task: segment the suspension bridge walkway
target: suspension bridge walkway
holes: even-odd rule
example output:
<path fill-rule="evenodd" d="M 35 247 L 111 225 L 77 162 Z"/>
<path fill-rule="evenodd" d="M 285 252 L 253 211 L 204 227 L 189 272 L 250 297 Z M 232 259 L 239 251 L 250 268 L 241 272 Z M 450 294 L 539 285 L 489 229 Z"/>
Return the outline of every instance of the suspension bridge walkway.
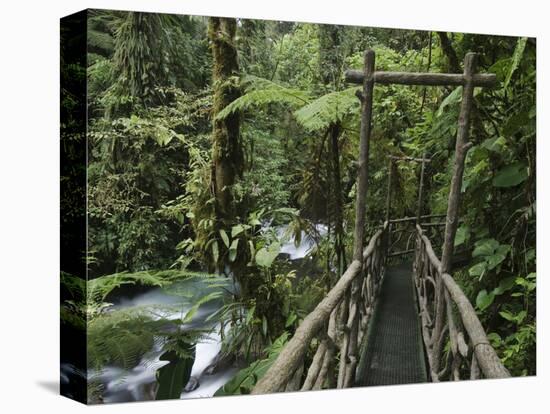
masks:
<path fill-rule="evenodd" d="M 365 54 L 363 71 L 346 71 L 347 82 L 362 84 L 362 90 L 357 95 L 361 102 L 361 118 L 353 256 L 352 262 L 333 287 L 312 312 L 306 316 L 271 366 L 252 390 L 253 394 L 289 391 L 428 382 L 485 378 L 502 378 L 510 376 L 492 347 L 474 308 L 451 274 L 465 159 L 471 144 L 468 140 L 474 87 L 489 87 L 495 84 L 495 75 L 476 73 L 476 54 L 466 54 L 463 74 L 383 72 L 375 71 L 375 53 L 369 50 Z M 365 235 L 365 222 L 369 152 L 373 104 L 373 91 L 375 83 L 430 86 L 462 86 L 462 98 L 457 132 L 452 176 L 446 215 L 422 215 L 424 168 L 431 159 L 390 156 L 386 212 L 386 220 L 367 242 Z M 418 209 L 416 217 L 390 218 L 392 199 L 392 165 L 397 162 L 416 162 L 422 165 L 418 190 Z"/>

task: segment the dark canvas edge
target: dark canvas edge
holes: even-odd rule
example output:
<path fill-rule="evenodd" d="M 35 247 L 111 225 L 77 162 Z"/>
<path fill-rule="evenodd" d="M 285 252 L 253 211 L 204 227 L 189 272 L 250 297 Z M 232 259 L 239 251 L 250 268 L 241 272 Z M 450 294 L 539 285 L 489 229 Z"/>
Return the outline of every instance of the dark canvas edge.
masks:
<path fill-rule="evenodd" d="M 88 10 L 83 10 L 60 19 L 60 268 L 61 272 L 60 295 L 61 306 L 60 321 L 60 394 L 76 401 L 86 404 L 88 400 L 87 379 L 87 331 L 85 306 L 87 271 L 86 265 L 87 241 L 87 179 L 86 175 L 87 157 L 87 104 L 86 100 L 87 92 L 86 66 L 87 52 L 87 24 Z M 76 306 L 63 306 L 67 300 L 72 301 Z M 80 287 L 75 290 L 74 285 Z M 67 283 L 69 277 L 71 282 Z"/>

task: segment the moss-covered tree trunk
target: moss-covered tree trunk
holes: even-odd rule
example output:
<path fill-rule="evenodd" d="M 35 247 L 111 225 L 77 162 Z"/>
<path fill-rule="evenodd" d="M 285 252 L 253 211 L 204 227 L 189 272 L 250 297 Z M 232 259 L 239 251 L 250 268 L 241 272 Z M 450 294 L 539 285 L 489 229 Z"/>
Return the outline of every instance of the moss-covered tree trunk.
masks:
<path fill-rule="evenodd" d="M 240 133 L 240 121 L 238 113 L 230 115 L 221 120 L 216 119 L 216 115 L 241 95 L 238 84 L 239 67 L 235 38 L 237 26 L 235 19 L 209 17 L 208 35 L 213 58 L 213 102 L 212 117 L 213 121 L 212 142 L 212 188 L 215 194 L 215 208 L 218 229 L 226 229 L 235 224 L 239 211 L 232 193 L 232 187 L 242 175 L 244 168 L 244 156 Z M 268 343 L 282 333 L 284 326 L 282 306 L 284 298 L 277 297 L 269 272 L 249 269 L 239 256 L 233 263 L 218 263 L 218 268 L 230 267 L 240 287 L 240 300 L 248 304 L 255 303 L 255 317 L 266 324 L 266 328 L 259 326 L 252 345 L 247 345 L 245 340 L 241 350 L 244 356 L 250 351 L 255 357 L 260 357 L 263 350 Z"/>
<path fill-rule="evenodd" d="M 234 43 L 237 25 L 235 19 L 212 17 L 209 21 L 208 33 L 213 59 L 213 107 L 212 112 L 213 126 L 212 187 L 215 193 L 217 218 L 229 223 L 235 216 L 235 209 L 231 189 L 237 177 L 241 176 L 243 171 L 243 152 L 240 137 L 239 126 L 240 122 L 238 114 L 233 114 L 221 120 L 216 119 L 217 114 L 229 104 L 240 96 L 240 91 L 238 85 L 238 73 L 239 69 L 236 48 Z"/>

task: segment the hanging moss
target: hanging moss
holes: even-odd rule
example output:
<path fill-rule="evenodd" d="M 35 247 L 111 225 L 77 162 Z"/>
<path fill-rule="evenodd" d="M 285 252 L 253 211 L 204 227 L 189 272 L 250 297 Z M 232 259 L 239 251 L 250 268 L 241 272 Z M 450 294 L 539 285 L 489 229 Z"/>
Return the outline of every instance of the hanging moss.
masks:
<path fill-rule="evenodd" d="M 166 44 L 170 44 L 167 35 L 167 16 L 153 13 L 129 12 L 115 33 L 113 64 L 113 77 L 116 81 L 105 98 L 108 116 L 126 115 L 131 112 L 136 105 L 149 106 L 159 104 L 163 97 L 157 88 L 171 85 L 172 82 L 166 69 L 170 62 Z"/>

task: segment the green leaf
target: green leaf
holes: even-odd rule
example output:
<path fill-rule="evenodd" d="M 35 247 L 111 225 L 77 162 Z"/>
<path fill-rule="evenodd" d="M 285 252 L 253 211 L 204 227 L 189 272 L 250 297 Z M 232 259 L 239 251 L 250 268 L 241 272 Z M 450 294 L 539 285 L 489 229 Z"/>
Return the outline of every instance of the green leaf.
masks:
<path fill-rule="evenodd" d="M 489 256 L 486 259 L 488 270 L 492 270 L 505 260 L 506 256 L 501 254 L 497 254 Z"/>
<path fill-rule="evenodd" d="M 516 315 L 515 319 L 518 324 L 521 324 L 524 320 L 527 315 L 526 311 L 524 310 L 521 311 L 517 314 L 519 315 Z"/>
<path fill-rule="evenodd" d="M 514 321 L 515 319 L 514 315 L 511 313 L 507 311 L 500 311 L 499 314 L 501 316 L 505 319 L 509 321 Z"/>
<path fill-rule="evenodd" d="M 172 132 L 167 128 L 163 126 L 158 126 L 156 136 L 155 134 L 155 139 L 159 145 L 163 146 L 168 144 L 172 139 L 174 136 Z"/>
<path fill-rule="evenodd" d="M 457 230 L 455 238 L 455 244 L 454 242 L 455 247 L 463 244 L 469 237 L 470 230 L 468 226 L 466 225 L 461 225 Z"/>
<path fill-rule="evenodd" d="M 497 76 L 497 80 L 500 82 L 504 82 L 505 79 L 508 73 L 511 63 L 512 59 L 510 58 L 503 58 L 494 63 L 493 65 L 488 68 L 488 72 L 493 73 Z"/>
<path fill-rule="evenodd" d="M 505 147 L 506 143 L 506 139 L 503 137 L 496 137 L 485 140 L 481 146 L 483 147 L 490 151 L 498 153 L 502 153 L 502 152 Z"/>
<path fill-rule="evenodd" d="M 270 246 L 261 248 L 256 254 L 256 263 L 262 267 L 269 268 L 272 264 L 275 259 L 278 255 L 280 251 L 281 247 L 279 243 L 272 243 Z"/>
<path fill-rule="evenodd" d="M 214 291 L 200 298 L 187 312 L 185 316 L 182 321 L 183 324 L 191 322 L 196 313 L 201 306 L 206 303 L 215 300 L 219 299 L 223 296 L 223 292 L 219 291 Z"/>
<path fill-rule="evenodd" d="M 499 242 L 494 239 L 483 239 L 475 242 L 475 248 L 472 254 L 473 257 L 484 256 L 489 256 L 494 254 L 496 250 L 499 246 Z"/>
<path fill-rule="evenodd" d="M 519 112 L 512 114 L 514 115 L 509 116 L 502 126 L 502 131 L 505 136 L 510 137 L 514 136 L 515 134 L 519 132 L 527 125 L 529 125 L 530 121 L 529 112 L 525 110 Z"/>
<path fill-rule="evenodd" d="M 251 257 L 254 257 L 255 255 L 255 247 L 252 241 L 250 240 L 249 239 L 248 243 Z"/>
<path fill-rule="evenodd" d="M 536 250 L 534 249 L 529 249 L 525 254 L 525 259 L 527 263 L 529 263 L 536 259 Z"/>
<path fill-rule="evenodd" d="M 500 170 L 495 176 L 493 180 L 493 186 L 498 187 L 505 188 L 515 186 L 525 181 L 528 177 L 528 172 L 526 167 L 520 161 L 515 163 L 507 166 Z"/>
<path fill-rule="evenodd" d="M 476 304 L 477 308 L 481 311 L 485 310 L 488 307 L 493 303 L 495 297 L 493 293 L 489 293 L 484 289 L 479 292 L 476 298 Z"/>
<path fill-rule="evenodd" d="M 225 230 L 221 229 L 219 232 L 224 243 L 227 248 L 229 248 L 229 239 L 227 234 Z"/>
<path fill-rule="evenodd" d="M 527 37 L 520 37 L 517 42 L 512 59 L 512 62 L 508 73 L 504 82 L 504 88 L 507 88 L 512 77 L 512 76 L 518 67 L 522 59 L 527 42 Z"/>
<path fill-rule="evenodd" d="M 273 213 L 280 213 L 286 215 L 293 216 L 291 217 L 296 217 L 299 215 L 299 211 L 296 209 L 295 208 L 283 207 L 284 208 L 280 208 L 273 210 Z"/>
<path fill-rule="evenodd" d="M 493 347 L 499 347 L 502 342 L 502 338 L 497 333 L 493 332 L 487 335 L 487 337 L 490 341 L 490 342 Z"/>
<path fill-rule="evenodd" d="M 169 364 L 164 366 L 157 370 L 157 379 L 158 387 L 155 399 L 157 400 L 172 399 L 179 399 L 182 392 L 190 377 L 191 371 L 195 357 L 195 349 L 194 345 L 188 345 L 193 355 L 191 358 L 182 358 L 177 355 L 175 351 L 170 351 L 166 352 L 160 356 L 160 361 L 169 361 Z"/>
<path fill-rule="evenodd" d="M 496 295 L 500 295 L 513 288 L 515 284 L 515 277 L 511 276 L 500 281 L 498 287 L 493 290 L 493 294 Z"/>
<path fill-rule="evenodd" d="M 264 337 L 267 337 L 268 329 L 268 325 L 267 320 L 265 316 L 265 314 L 262 318 L 262 332 Z"/>
<path fill-rule="evenodd" d="M 255 305 L 254 305 L 247 311 L 247 315 L 245 321 L 247 326 L 250 322 L 251 322 L 254 317 L 255 311 Z"/>
<path fill-rule="evenodd" d="M 245 229 L 245 227 L 241 224 L 239 224 L 232 227 L 231 236 L 233 238 L 242 233 Z"/>
<path fill-rule="evenodd" d="M 535 289 L 536 287 L 536 283 L 532 282 L 529 280 L 525 278 L 521 277 L 517 277 L 515 280 L 515 284 L 523 287 L 529 291 L 531 291 Z"/>
<path fill-rule="evenodd" d="M 240 239 L 234 239 L 232 242 L 230 247 L 229 248 L 229 258 L 230 262 L 234 262 L 235 258 L 236 259 L 238 244 Z"/>
<path fill-rule="evenodd" d="M 253 226 L 261 226 L 261 224 L 262 224 L 260 220 L 256 218 L 254 218 L 250 220 L 250 225 Z"/>
<path fill-rule="evenodd" d="M 469 274 L 472 276 L 480 276 L 480 277 L 485 273 L 487 269 L 487 265 L 485 261 L 484 261 L 472 266 L 469 270 Z"/>
<path fill-rule="evenodd" d="M 297 315 L 293 312 L 289 314 L 285 323 L 285 328 L 287 328 L 291 326 L 295 321 L 297 319 Z"/>
<path fill-rule="evenodd" d="M 511 249 L 511 245 L 507 244 L 501 244 L 496 250 L 496 254 L 504 255 L 506 256 Z"/>
<path fill-rule="evenodd" d="M 287 341 L 288 337 L 288 333 L 285 333 L 275 340 L 268 350 L 268 358 L 253 362 L 250 366 L 241 370 L 227 383 L 215 393 L 215 396 L 245 394 L 249 394 L 259 380 L 262 378 L 278 356 L 283 347 Z"/>
<path fill-rule="evenodd" d="M 498 313 L 505 319 L 511 322 L 514 322 L 518 324 L 521 324 L 524 320 L 527 315 L 527 311 L 523 310 L 516 315 L 512 314 L 513 313 L 506 311 L 502 311 Z"/>
<path fill-rule="evenodd" d="M 462 86 L 460 86 L 454 90 L 445 98 L 438 109 L 436 113 L 436 117 L 440 117 L 443 113 L 447 107 L 455 105 L 461 102 L 462 96 Z"/>
<path fill-rule="evenodd" d="M 219 251 L 218 242 L 216 241 L 215 240 L 212 244 L 212 251 L 214 262 L 216 262 L 217 264 L 219 257 Z"/>

